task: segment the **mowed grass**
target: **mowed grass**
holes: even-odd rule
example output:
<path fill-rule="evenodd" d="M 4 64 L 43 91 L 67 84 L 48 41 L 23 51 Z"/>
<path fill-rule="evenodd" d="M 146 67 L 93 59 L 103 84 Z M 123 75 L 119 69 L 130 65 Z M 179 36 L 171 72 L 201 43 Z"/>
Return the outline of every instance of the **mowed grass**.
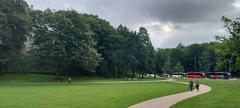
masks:
<path fill-rule="evenodd" d="M 200 84 L 201 83 L 208 85 L 212 88 L 212 91 L 206 94 L 188 99 L 177 104 L 172 107 L 173 108 L 240 108 L 240 80 L 200 80 Z"/>
<path fill-rule="evenodd" d="M 20 84 L 10 83 L 6 83 L 8 79 L 2 80 L 5 83 L 0 83 L 0 108 L 125 108 L 131 105 L 150 99 L 166 95 L 173 94 L 186 91 L 187 89 L 187 85 L 184 85 L 167 82 L 140 82 L 136 83 L 129 81 L 122 81 L 119 84 L 118 81 L 109 81 L 112 83 L 84 83 L 86 82 L 81 83 L 75 82 L 70 85 L 66 84 L 52 83 Z M 30 80 L 35 82 L 37 80 Z M 26 79 L 24 83 L 28 81 L 26 81 Z"/>
<path fill-rule="evenodd" d="M 26 83 L 41 82 L 56 82 L 55 77 L 54 75 L 40 74 L 5 74 L 1 76 L 0 77 L 0 83 L 21 83 L 25 82 Z"/>
<path fill-rule="evenodd" d="M 61 81 L 57 81 L 55 76 L 54 75 L 44 74 L 4 74 L 6 75 L 0 76 L 0 84 L 3 83 L 47 83 L 51 82 L 52 83 L 57 83 Z M 73 82 L 97 82 L 120 81 L 126 81 L 126 79 L 118 78 L 117 80 L 114 78 L 110 78 L 96 77 L 78 76 L 73 76 L 72 79 Z M 145 78 L 140 80 L 145 81 L 160 80 L 164 80 L 164 78 L 156 78 L 158 79 L 152 78 Z M 64 78 L 64 82 L 67 82 L 68 78 L 66 75 Z M 136 79 L 131 79 L 131 81 L 139 81 L 139 79 L 135 78 Z"/>

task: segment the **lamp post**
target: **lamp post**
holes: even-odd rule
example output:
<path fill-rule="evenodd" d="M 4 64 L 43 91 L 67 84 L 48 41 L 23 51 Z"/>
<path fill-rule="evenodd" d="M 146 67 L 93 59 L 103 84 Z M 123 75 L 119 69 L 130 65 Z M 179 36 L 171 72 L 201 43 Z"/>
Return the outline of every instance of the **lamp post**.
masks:
<path fill-rule="evenodd" d="M 116 81 L 118 76 L 117 75 L 117 67 L 115 65 L 115 79 Z"/>
<path fill-rule="evenodd" d="M 229 72 L 231 72 L 231 66 L 233 55 L 231 53 L 231 58 L 229 60 Z"/>

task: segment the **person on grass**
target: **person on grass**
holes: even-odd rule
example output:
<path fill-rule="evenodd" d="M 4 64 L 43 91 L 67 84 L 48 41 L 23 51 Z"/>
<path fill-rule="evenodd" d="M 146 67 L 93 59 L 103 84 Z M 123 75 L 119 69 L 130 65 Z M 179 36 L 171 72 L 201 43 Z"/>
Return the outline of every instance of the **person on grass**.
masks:
<path fill-rule="evenodd" d="M 72 81 L 71 77 L 69 77 L 68 82 L 68 84 L 71 84 L 71 79 Z"/>
<path fill-rule="evenodd" d="M 193 91 L 193 81 L 191 79 L 189 82 L 189 87 L 190 91 Z"/>
<path fill-rule="evenodd" d="M 195 86 L 197 90 L 198 91 L 199 91 L 199 87 L 200 85 L 198 81 L 198 79 L 195 84 Z"/>
<path fill-rule="evenodd" d="M 60 77 L 61 83 L 63 83 L 63 79 L 64 81 L 63 76 Z"/>

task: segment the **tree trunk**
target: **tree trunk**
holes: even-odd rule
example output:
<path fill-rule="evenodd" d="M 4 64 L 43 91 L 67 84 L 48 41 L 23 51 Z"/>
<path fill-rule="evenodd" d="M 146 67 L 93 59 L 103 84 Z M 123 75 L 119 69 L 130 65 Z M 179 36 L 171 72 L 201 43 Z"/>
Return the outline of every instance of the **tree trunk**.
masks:
<path fill-rule="evenodd" d="M 139 71 L 138 73 L 138 79 L 142 78 L 141 77 L 141 73 Z"/>
<path fill-rule="evenodd" d="M 135 76 L 135 69 L 132 73 L 132 80 Z"/>
<path fill-rule="evenodd" d="M 57 66 L 56 76 L 56 80 L 59 80 L 60 78 L 60 74 L 59 74 L 61 70 L 60 67 L 60 65 Z"/>
<path fill-rule="evenodd" d="M 118 74 L 117 76 L 118 72 L 116 65 L 115 67 L 115 80 L 119 79 L 118 78 Z"/>
<path fill-rule="evenodd" d="M 156 78 L 156 72 L 154 72 L 154 78 Z"/>
<path fill-rule="evenodd" d="M 2 72 L 3 68 L 2 70 L 3 67 L 1 63 L 0 64 L 0 75 L 2 75 Z"/>

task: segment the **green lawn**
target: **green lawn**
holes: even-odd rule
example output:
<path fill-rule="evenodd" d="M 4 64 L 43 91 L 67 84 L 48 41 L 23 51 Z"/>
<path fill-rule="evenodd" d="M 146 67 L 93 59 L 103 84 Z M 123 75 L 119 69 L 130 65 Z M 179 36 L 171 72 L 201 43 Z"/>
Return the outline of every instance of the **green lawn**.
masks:
<path fill-rule="evenodd" d="M 177 104 L 172 107 L 173 108 L 240 108 L 240 80 L 200 80 L 200 83 L 203 83 L 209 85 L 212 89 L 212 91 L 206 94 L 192 98 L 188 99 Z"/>
<path fill-rule="evenodd" d="M 90 77 L 73 77 L 74 81 L 72 85 L 62 84 L 53 79 L 56 77 L 50 75 L 46 75 L 28 74 L 24 75 L 18 74 L 13 75 L 8 75 L 0 76 L 0 108 L 67 108 L 125 108 L 128 106 L 150 99 L 162 96 L 176 93 L 181 92 L 188 90 L 186 85 L 182 85 L 173 83 L 163 82 L 149 82 L 127 83 L 133 81 L 124 81 L 121 79 L 116 80 L 114 79 L 109 79 L 98 77 L 88 78 Z M 200 80 L 200 83 L 206 84 L 212 87 L 212 91 L 206 94 L 188 99 L 177 104 L 171 108 L 234 108 L 240 108 L 240 80 Z M 154 79 L 142 79 L 145 81 L 150 81 Z M 186 80 L 180 80 L 183 81 L 188 81 Z M 101 83 L 94 83 L 99 82 Z M 104 83 L 109 82 L 111 83 Z M 24 84 L 17 84 L 22 83 Z"/>
<path fill-rule="evenodd" d="M 7 83 L 8 79 L 14 82 L 21 81 L 19 77 L 15 76 L 16 77 L 5 76 L 0 78 L 0 82 L 5 82 L 0 84 L 0 108 L 125 108 L 131 105 L 153 98 L 185 91 L 187 90 L 187 85 L 184 85 L 166 82 L 151 82 L 129 83 L 115 83 L 119 81 L 101 80 L 102 81 L 109 81 L 114 83 L 88 83 L 83 82 L 83 83 L 74 82 L 72 85 L 55 83 L 47 83 L 43 84 L 39 83 L 33 84 L 23 84 Z M 23 82 L 29 82 L 43 81 L 41 77 L 46 78 L 45 81 L 51 81 L 52 76 L 48 76 L 48 78 L 41 76 L 33 75 L 36 79 L 29 80 L 27 76 L 23 76 L 25 77 Z"/>
<path fill-rule="evenodd" d="M 21 83 L 26 82 L 24 83 L 28 82 L 26 83 L 41 82 L 56 82 L 55 77 L 56 76 L 44 74 L 6 74 L 2 76 L 0 76 L 0 83 Z"/>
<path fill-rule="evenodd" d="M 3 83 L 49 83 L 49 82 L 53 83 L 57 83 L 60 81 L 54 80 L 57 78 L 53 75 L 43 74 L 5 74 L 7 75 L 0 76 L 0 84 Z M 79 76 L 73 76 L 72 79 L 73 82 L 97 82 L 114 81 L 125 81 L 125 80 L 120 78 L 116 80 L 115 78 L 111 78 L 95 77 Z M 150 78 L 145 78 L 140 80 L 146 81 L 159 80 L 163 80 L 163 78 L 156 78 L 158 79 Z M 66 77 L 64 78 L 65 82 L 67 81 L 68 77 Z M 139 81 L 136 78 L 132 80 L 135 81 Z"/>

